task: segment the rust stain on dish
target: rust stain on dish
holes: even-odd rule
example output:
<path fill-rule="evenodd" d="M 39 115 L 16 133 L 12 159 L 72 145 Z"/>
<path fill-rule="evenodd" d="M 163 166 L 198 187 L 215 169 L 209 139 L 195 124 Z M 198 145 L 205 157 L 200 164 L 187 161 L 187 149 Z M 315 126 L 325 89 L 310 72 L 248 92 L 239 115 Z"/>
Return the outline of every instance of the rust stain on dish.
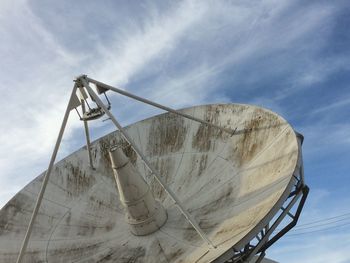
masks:
<path fill-rule="evenodd" d="M 158 119 L 153 119 L 149 133 L 150 135 L 147 145 L 147 151 L 150 156 L 162 156 L 169 153 L 175 152 L 182 148 L 185 140 L 187 129 L 185 122 L 183 118 L 172 114 L 165 115 L 161 115 Z"/>
<path fill-rule="evenodd" d="M 209 151 L 215 147 L 215 139 L 222 138 L 228 134 L 219 129 L 205 124 L 201 123 L 196 133 L 193 137 L 192 143 L 192 147 L 198 150 L 198 151 L 205 152 Z M 222 111 L 222 106 L 218 105 L 219 106 L 210 105 L 212 106 L 208 106 L 205 112 L 204 120 L 208 122 L 213 124 L 220 125 L 219 118 Z"/>
<path fill-rule="evenodd" d="M 95 179 L 92 175 L 87 174 L 84 170 L 79 167 L 81 166 L 75 166 L 67 161 L 66 166 L 66 168 L 69 172 L 67 176 L 66 186 L 65 187 L 70 195 L 74 196 L 78 196 L 87 191 L 94 185 L 96 180 Z"/>
<path fill-rule="evenodd" d="M 275 115 L 271 114 L 265 112 L 260 109 L 256 109 L 253 114 L 251 118 L 244 123 L 244 131 L 233 151 L 240 166 L 250 162 L 269 142 L 268 138 L 271 136 L 277 135 L 280 130 L 280 121 Z"/>

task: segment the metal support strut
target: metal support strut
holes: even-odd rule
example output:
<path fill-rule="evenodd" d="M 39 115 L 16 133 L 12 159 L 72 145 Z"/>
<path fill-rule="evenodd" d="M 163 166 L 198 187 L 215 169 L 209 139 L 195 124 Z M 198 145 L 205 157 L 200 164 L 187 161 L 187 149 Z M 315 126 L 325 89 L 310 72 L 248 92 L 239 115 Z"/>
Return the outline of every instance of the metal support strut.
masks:
<path fill-rule="evenodd" d="M 144 103 L 147 104 L 151 105 L 155 107 L 181 116 L 206 125 L 210 126 L 228 133 L 232 136 L 236 131 L 236 129 L 232 129 L 223 127 L 198 118 L 192 116 L 178 111 L 163 105 L 154 102 L 146 99 L 127 92 L 123 90 L 114 87 L 98 81 L 87 77 L 88 76 L 83 76 L 80 78 L 84 78 L 87 83 L 91 82 L 98 86 L 115 92 L 125 96 Z"/>
<path fill-rule="evenodd" d="M 50 161 L 48 168 L 45 174 L 41 188 L 38 196 L 36 202 L 24 239 L 16 262 L 21 263 L 28 244 L 29 239 L 31 235 L 33 226 L 41 204 L 46 187 L 56 158 L 59 147 L 61 142 L 71 109 L 72 109 L 72 104 L 77 88 L 76 84 L 74 86 L 70 98 L 61 126 L 59 133 Z"/>
<path fill-rule="evenodd" d="M 86 145 L 88 152 L 89 162 L 92 169 L 94 169 L 92 156 L 91 149 L 90 137 L 89 133 L 88 124 L 87 120 L 83 119 L 84 125 L 85 134 L 86 138 Z M 83 115 L 86 113 L 85 105 L 85 101 L 83 100 L 81 100 L 81 103 Z"/>

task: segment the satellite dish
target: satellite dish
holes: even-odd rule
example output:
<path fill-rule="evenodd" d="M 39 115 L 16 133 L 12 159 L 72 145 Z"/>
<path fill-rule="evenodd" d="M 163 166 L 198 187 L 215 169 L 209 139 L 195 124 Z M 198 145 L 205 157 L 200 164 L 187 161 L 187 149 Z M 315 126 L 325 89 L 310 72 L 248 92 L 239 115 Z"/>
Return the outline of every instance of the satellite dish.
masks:
<path fill-rule="evenodd" d="M 178 110 L 179 114 L 165 113 L 135 123 L 123 128 L 161 178 L 160 182 L 149 169 L 135 149 L 123 136 L 120 130 L 109 134 L 89 144 L 92 160 L 87 159 L 85 146 L 54 165 L 30 236 L 26 251 L 23 255 L 24 262 L 188 262 L 243 262 L 253 260 L 260 263 L 265 254 L 265 250 L 289 229 L 284 228 L 276 234 L 272 234 L 283 218 L 291 216 L 290 228 L 296 223 L 307 194 L 308 189 L 303 182 L 301 148 L 302 139 L 285 120 L 274 112 L 256 106 L 237 104 L 216 104 L 199 106 Z M 26 186 L 7 203 L 0 212 L 0 262 L 16 262 L 33 208 L 44 179 L 43 173 Z M 216 128 L 217 126 L 236 131 L 232 134 Z M 299 205 L 296 212 L 292 213 L 291 208 L 299 200 Z M 201 119 L 202 123 L 185 118 L 181 115 Z M 175 194 L 179 202 L 175 204 L 171 194 Z M 114 178 L 124 175 L 119 184 Z M 116 159 L 110 157 L 117 148 Z M 256 254 L 260 255 L 259 259 L 252 259 Z M 209 127 L 204 122 L 213 123 Z M 145 209 L 154 212 L 144 213 Z M 191 219 L 198 224 L 193 225 Z"/>

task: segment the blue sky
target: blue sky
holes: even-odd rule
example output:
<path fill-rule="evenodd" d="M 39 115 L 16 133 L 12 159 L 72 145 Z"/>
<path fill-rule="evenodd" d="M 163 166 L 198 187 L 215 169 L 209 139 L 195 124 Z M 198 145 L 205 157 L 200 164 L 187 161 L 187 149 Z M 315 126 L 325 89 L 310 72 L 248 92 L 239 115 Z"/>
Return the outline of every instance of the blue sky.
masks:
<path fill-rule="evenodd" d="M 350 1 L 198 1 L 47 1 L 1 0 L 0 5 L 0 68 L 2 116 L 0 122 L 0 207 L 4 205 L 11 197 L 46 168 L 75 76 L 84 73 L 91 77 L 175 108 L 207 103 L 232 102 L 256 104 L 274 110 L 288 120 L 294 128 L 305 136 L 304 157 L 306 179 L 311 191 L 300 224 L 321 220 L 350 212 L 349 184 L 350 130 L 349 114 L 350 108 L 350 29 Z M 350 226 L 323 220 L 335 229 L 326 230 L 322 227 L 296 231 L 285 237 L 269 251 L 268 256 L 282 262 L 350 262 Z M 160 112 L 149 107 L 112 94 L 114 111 L 124 125 Z M 60 153 L 61 158 L 84 144 L 82 125 L 73 114 Z M 108 122 L 94 124 L 92 137 L 96 138 L 114 129 Z M 310 233 L 301 234 L 313 230 L 323 230 Z M 350 221 L 346 216 L 342 224 Z"/>

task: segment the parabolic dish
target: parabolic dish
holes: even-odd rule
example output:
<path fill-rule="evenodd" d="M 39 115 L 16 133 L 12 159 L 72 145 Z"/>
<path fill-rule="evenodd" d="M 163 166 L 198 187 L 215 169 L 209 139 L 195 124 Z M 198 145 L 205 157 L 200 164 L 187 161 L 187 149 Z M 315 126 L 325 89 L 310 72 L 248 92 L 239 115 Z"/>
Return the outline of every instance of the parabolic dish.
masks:
<path fill-rule="evenodd" d="M 283 118 L 268 110 L 250 105 L 230 104 L 217 104 L 187 108 L 180 111 L 224 127 L 237 128 L 236 133 L 232 135 L 219 130 L 170 113 L 163 114 L 138 122 L 125 128 L 128 133 L 195 219 L 216 248 L 209 248 L 189 223 L 133 150 L 117 131 L 103 137 L 92 143 L 92 151 L 96 170 L 90 169 L 86 148 L 82 148 L 56 164 L 47 187 L 42 204 L 35 222 L 25 257 L 24 262 L 175 262 L 198 263 L 211 262 L 233 246 L 246 243 L 273 217 L 284 201 L 292 186 L 293 173 L 298 165 L 300 147 L 294 130 Z M 123 144 L 125 153 L 141 173 L 150 186 L 154 197 L 159 200 L 168 213 L 168 219 L 161 229 L 147 236 L 134 236 L 130 231 L 124 217 L 124 212 L 118 196 L 108 153 L 109 147 L 117 144 Z M 11 199 L 0 212 L 0 263 L 15 263 L 44 175 L 40 175 Z"/>

